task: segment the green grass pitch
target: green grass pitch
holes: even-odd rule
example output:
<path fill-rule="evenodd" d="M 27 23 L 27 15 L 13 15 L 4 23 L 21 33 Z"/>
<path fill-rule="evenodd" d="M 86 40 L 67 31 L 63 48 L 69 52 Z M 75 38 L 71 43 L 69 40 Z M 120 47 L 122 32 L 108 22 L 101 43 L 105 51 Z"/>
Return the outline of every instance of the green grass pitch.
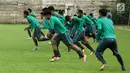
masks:
<path fill-rule="evenodd" d="M 116 59 L 112 54 L 112 53 L 108 48 L 104 54 L 104 56 L 109 65 L 110 66 L 103 71 L 101 72 L 97 70 L 101 67 L 101 63 L 96 59 L 95 55 L 90 56 L 90 51 L 88 50 L 86 50 L 87 57 L 87 61 L 88 62 L 84 63 L 80 60 L 79 60 L 77 55 L 74 51 L 68 52 L 67 51 L 67 47 L 65 46 L 61 43 L 60 46 L 60 50 L 62 54 L 62 56 L 60 60 L 56 62 L 49 62 L 49 60 L 53 54 L 51 45 L 48 44 L 48 42 L 40 42 L 39 44 L 40 50 L 35 51 L 31 50 L 34 48 L 34 42 L 33 44 L 32 40 L 27 40 L 28 36 L 26 31 L 23 31 L 24 27 L 29 26 L 27 25 L 0 25 L 0 73 L 130 73 L 130 31 L 123 30 L 117 29 L 116 30 L 117 39 L 119 50 L 124 60 L 126 67 L 127 71 L 126 72 L 122 72 L 120 68 L 120 66 Z M 96 48 L 97 44 L 92 44 L 93 48 Z M 46 32 L 45 30 L 42 31 Z M 91 40 L 90 43 L 92 42 Z"/>

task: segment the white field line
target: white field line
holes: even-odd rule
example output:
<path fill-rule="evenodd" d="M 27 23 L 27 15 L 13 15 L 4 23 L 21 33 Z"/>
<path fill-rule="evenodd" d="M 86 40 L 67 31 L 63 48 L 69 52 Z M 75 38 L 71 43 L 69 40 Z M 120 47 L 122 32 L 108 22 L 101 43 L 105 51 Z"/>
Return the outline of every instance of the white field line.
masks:
<path fill-rule="evenodd" d="M 123 30 L 130 31 L 130 29 L 121 27 L 116 26 L 115 28 Z"/>

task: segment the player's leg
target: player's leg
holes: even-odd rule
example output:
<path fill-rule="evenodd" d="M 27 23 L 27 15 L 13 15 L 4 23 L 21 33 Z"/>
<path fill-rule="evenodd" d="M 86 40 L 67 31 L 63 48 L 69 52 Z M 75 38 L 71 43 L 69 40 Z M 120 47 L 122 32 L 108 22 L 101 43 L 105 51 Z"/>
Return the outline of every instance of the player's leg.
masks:
<path fill-rule="evenodd" d="M 115 55 L 117 59 L 121 66 L 122 71 L 126 71 L 123 60 L 121 56 L 118 51 L 117 42 L 116 44 L 116 39 L 112 39 L 111 41 L 112 41 L 110 48 L 113 53 L 114 57 Z"/>
<path fill-rule="evenodd" d="M 47 32 L 47 37 L 51 39 L 51 40 L 55 40 L 54 39 L 57 34 L 56 35 L 54 30 L 49 30 L 48 34 Z M 59 51 L 59 46 L 60 42 L 58 42 L 56 43 L 57 47 L 57 51 L 59 54 L 58 58 L 59 57 L 61 57 L 61 55 Z M 54 58 L 56 56 L 51 57 Z"/>
<path fill-rule="evenodd" d="M 30 29 L 28 29 L 27 32 L 28 32 L 29 38 L 27 39 L 31 39 L 32 37 Z"/>
<path fill-rule="evenodd" d="M 45 34 L 41 31 L 41 36 L 42 34 L 45 38 Z"/>
<path fill-rule="evenodd" d="M 92 31 L 92 37 L 95 43 L 96 35 L 96 28 L 95 24 L 93 24 L 91 29 Z"/>
<path fill-rule="evenodd" d="M 74 45 L 75 44 L 80 48 L 82 49 L 80 50 L 84 50 L 84 47 L 78 42 L 81 40 L 82 34 L 81 32 L 78 32 L 76 36 L 74 36 L 73 41 Z"/>
<path fill-rule="evenodd" d="M 34 50 L 38 50 L 39 49 L 38 44 L 38 42 L 36 38 L 36 29 L 34 29 L 34 32 L 32 38 L 35 45 L 35 46 Z"/>
<path fill-rule="evenodd" d="M 76 45 L 72 43 L 72 38 L 71 40 L 70 35 L 69 37 L 67 33 L 63 34 L 62 34 L 61 38 L 62 36 L 62 42 L 67 46 L 71 48 L 75 51 L 76 51 L 79 57 L 83 59 L 81 60 L 84 62 L 86 62 L 86 55 L 83 54 Z"/>
<path fill-rule="evenodd" d="M 50 61 L 53 62 L 59 60 L 61 55 L 60 54 L 59 50 L 57 46 L 57 45 L 60 41 L 60 34 L 55 33 L 51 39 L 51 42 L 53 50 L 54 55 Z"/>
<path fill-rule="evenodd" d="M 41 32 L 42 32 L 40 27 L 38 25 L 35 29 L 35 36 L 36 36 L 38 41 L 46 41 L 51 39 L 43 37 L 41 39 L 41 34 L 42 36 Z"/>
<path fill-rule="evenodd" d="M 102 61 L 100 62 L 104 65 L 98 70 L 103 70 L 107 67 L 107 63 L 104 59 L 102 55 L 103 55 L 104 51 L 108 48 L 109 42 L 109 40 L 108 42 L 105 38 L 104 40 L 100 42 L 96 50 L 95 54 L 99 61 Z"/>
<path fill-rule="evenodd" d="M 82 50 L 86 49 L 79 43 L 81 42 L 77 42 L 75 43 L 79 48 L 80 46 L 81 50 Z"/>
<path fill-rule="evenodd" d="M 81 37 L 82 42 L 91 52 L 91 56 L 94 52 L 95 54 L 95 51 L 90 45 L 88 41 L 89 40 L 86 40 L 85 34 L 86 33 L 82 32 Z"/>

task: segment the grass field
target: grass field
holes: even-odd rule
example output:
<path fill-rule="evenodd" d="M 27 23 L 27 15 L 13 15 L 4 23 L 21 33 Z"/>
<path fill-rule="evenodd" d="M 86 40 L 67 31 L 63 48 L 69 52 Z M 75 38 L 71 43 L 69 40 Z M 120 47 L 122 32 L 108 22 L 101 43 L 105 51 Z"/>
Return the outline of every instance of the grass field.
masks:
<path fill-rule="evenodd" d="M 96 59 L 95 55 L 89 56 L 90 52 L 88 49 L 87 52 L 86 51 L 88 61 L 85 63 L 84 63 L 80 60 L 78 58 L 77 54 L 73 51 L 69 53 L 67 51 L 67 47 L 65 47 L 62 43 L 60 46 L 60 50 L 62 54 L 62 59 L 56 62 L 49 62 L 49 60 L 53 54 L 52 55 L 52 50 L 51 45 L 48 44 L 48 42 L 40 42 L 39 44 L 40 50 L 34 51 L 32 50 L 34 47 L 32 40 L 27 40 L 28 36 L 26 31 L 23 31 L 25 25 L 0 25 L 0 73 L 130 73 L 130 56 L 129 58 L 130 52 L 130 31 L 116 29 L 117 40 L 119 48 L 119 50 L 125 62 L 126 67 L 127 71 L 126 72 L 122 72 L 120 68 L 120 66 L 116 59 L 112 54 L 110 50 L 106 50 L 105 55 L 104 53 L 105 58 L 109 65 L 109 67 L 105 70 L 101 72 L 99 71 L 98 70 L 101 65 L 101 63 Z M 93 48 L 96 48 L 97 44 L 92 44 Z"/>

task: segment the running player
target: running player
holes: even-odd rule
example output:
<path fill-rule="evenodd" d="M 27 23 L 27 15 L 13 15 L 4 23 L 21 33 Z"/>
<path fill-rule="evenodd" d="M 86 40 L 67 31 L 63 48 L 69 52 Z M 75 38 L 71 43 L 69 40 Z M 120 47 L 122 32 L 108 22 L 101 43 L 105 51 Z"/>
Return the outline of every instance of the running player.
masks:
<path fill-rule="evenodd" d="M 108 66 L 106 61 L 104 59 L 102 55 L 103 55 L 104 51 L 108 48 L 112 51 L 113 55 L 116 56 L 117 59 L 121 66 L 122 71 L 126 71 L 122 58 L 118 51 L 117 42 L 116 41 L 116 37 L 114 29 L 113 22 L 112 20 L 107 18 L 106 15 L 107 17 L 107 10 L 105 9 L 100 9 L 99 12 L 100 18 L 98 20 L 98 32 L 96 37 L 96 41 L 100 41 L 99 45 L 97 47 L 95 55 L 96 55 L 96 56 L 103 65 L 99 70 L 101 70 L 99 71 L 103 70 Z M 102 40 L 100 40 L 100 38 L 102 35 Z"/>
<path fill-rule="evenodd" d="M 36 16 L 33 12 L 32 14 L 32 9 L 30 8 L 28 8 L 29 15 L 30 15 L 36 18 Z M 28 30 L 29 39 L 28 37 L 29 40 L 32 39 L 31 31 L 33 31 L 33 29 L 28 29 L 27 32 Z M 41 30 L 41 34 L 44 36 L 45 36 L 43 32 Z"/>
<path fill-rule="evenodd" d="M 83 24 L 87 27 L 85 29 L 85 33 L 86 35 L 86 30 L 90 29 L 91 33 L 94 33 L 92 32 L 93 28 L 93 26 L 92 28 L 93 23 L 88 17 L 83 14 L 83 10 L 79 9 L 78 12 L 78 17 L 82 19 L 83 20 Z M 85 45 L 84 43 L 83 43 L 90 51 L 91 49 L 91 56 L 95 51 L 94 50 L 90 45 L 88 41 L 88 37 L 86 37 Z M 87 33 L 88 35 L 88 32 Z M 82 34 L 83 36 L 83 33 Z"/>
<path fill-rule="evenodd" d="M 31 24 L 29 26 L 24 29 L 24 30 L 33 29 L 34 29 L 33 35 L 32 38 L 35 44 L 35 46 L 34 50 L 38 50 L 39 49 L 37 40 L 40 41 L 50 40 L 47 38 L 41 38 L 41 30 L 40 25 L 36 18 L 29 14 L 30 13 L 26 10 L 22 13 L 24 13 L 24 18 L 27 18 L 27 21 Z"/>

